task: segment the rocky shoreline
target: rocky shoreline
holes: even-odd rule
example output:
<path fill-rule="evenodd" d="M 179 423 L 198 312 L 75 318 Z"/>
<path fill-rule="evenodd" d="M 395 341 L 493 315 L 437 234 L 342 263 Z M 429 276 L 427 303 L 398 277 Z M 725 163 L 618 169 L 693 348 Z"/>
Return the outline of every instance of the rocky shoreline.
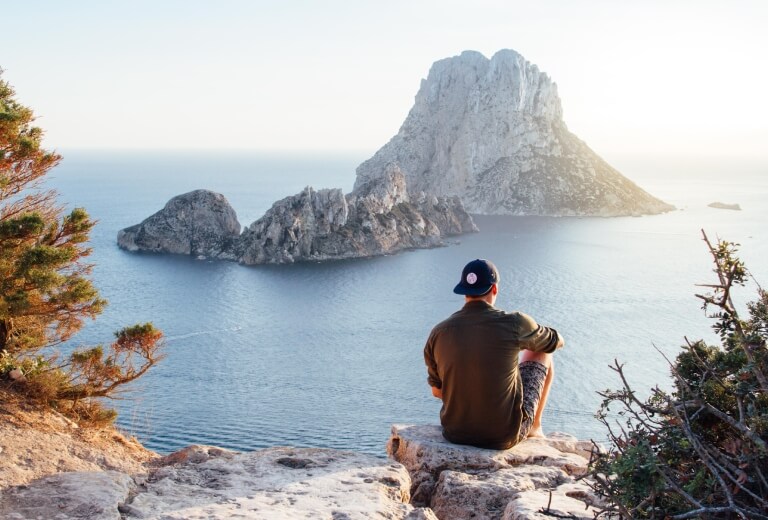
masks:
<path fill-rule="evenodd" d="M 495 451 L 451 444 L 443 439 L 438 425 L 394 425 L 387 446 L 389 459 L 354 452 L 330 449 L 277 447 L 242 454 L 211 446 L 190 446 L 162 458 L 110 429 L 86 430 L 49 411 L 12 411 L 5 405 L 6 419 L 0 425 L 0 517 L 12 519 L 203 519 L 247 518 L 251 519 L 326 518 L 337 520 L 368 519 L 467 519 L 542 520 L 554 517 L 592 519 L 594 498 L 588 486 L 577 478 L 586 472 L 591 443 L 565 434 L 551 434 L 545 439 L 529 439 L 509 450 Z"/>

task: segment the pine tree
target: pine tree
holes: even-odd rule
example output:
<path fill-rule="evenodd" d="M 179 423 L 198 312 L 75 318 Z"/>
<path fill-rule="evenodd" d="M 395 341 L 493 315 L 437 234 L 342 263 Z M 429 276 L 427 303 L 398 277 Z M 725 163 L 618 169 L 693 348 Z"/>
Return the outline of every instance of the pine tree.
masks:
<path fill-rule="evenodd" d="M 97 317 L 106 305 L 89 278 L 93 266 L 85 261 L 91 250 L 87 245 L 90 232 L 95 223 L 83 208 L 76 208 L 67 214 L 56 204 L 56 193 L 42 186 L 45 176 L 62 159 L 58 154 L 44 150 L 41 145 L 43 131 L 34 125 L 34 112 L 16 101 L 14 90 L 0 77 L 0 380 L 11 381 L 14 388 L 77 415 L 87 415 L 95 410 L 108 418 L 114 417 L 114 412 L 103 410 L 93 401 L 93 397 L 110 397 L 118 388 L 143 374 L 159 360 L 162 334 L 149 324 L 128 327 L 116 333 L 116 339 L 105 352 L 102 346 L 75 352 L 64 361 L 58 361 L 54 348 L 70 339 L 83 325 L 85 319 Z"/>

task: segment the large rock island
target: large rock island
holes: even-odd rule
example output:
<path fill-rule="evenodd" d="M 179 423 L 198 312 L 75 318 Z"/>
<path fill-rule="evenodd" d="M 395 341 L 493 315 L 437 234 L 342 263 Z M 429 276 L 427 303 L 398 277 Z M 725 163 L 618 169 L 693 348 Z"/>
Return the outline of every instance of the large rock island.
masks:
<path fill-rule="evenodd" d="M 436 62 L 416 95 L 415 103 L 398 133 L 370 159 L 357 168 L 357 185 L 367 182 L 390 163 L 397 163 L 406 176 L 409 189 L 447 196 L 460 196 L 469 213 L 490 214 L 567 216 L 575 215 L 610 216 L 653 214 L 670 211 L 673 207 L 653 197 L 624 177 L 567 129 L 556 85 L 548 76 L 513 50 L 500 50 L 490 60 L 478 52 L 470 51 Z"/>

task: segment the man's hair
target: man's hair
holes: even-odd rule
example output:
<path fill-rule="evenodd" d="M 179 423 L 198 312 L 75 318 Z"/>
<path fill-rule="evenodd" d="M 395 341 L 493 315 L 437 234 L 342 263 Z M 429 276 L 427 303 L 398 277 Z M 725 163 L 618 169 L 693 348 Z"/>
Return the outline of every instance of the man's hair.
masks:
<path fill-rule="evenodd" d="M 480 295 L 465 295 L 465 299 L 466 298 L 470 300 L 476 300 L 485 298 L 492 290 L 493 286 L 492 284 L 487 291 Z"/>

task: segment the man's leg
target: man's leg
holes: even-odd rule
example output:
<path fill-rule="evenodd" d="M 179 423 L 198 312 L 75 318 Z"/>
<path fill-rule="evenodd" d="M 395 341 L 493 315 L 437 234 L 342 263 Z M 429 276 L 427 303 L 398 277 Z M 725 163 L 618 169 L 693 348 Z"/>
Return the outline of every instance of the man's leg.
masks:
<path fill-rule="evenodd" d="M 534 352 L 527 350 L 522 350 L 520 358 L 520 363 L 530 361 L 534 361 L 542 364 L 547 368 L 547 372 L 536 409 L 532 424 L 527 436 L 530 437 L 544 437 L 542 426 L 542 419 L 543 413 L 551 386 L 554 374 L 554 366 L 552 354 Z"/>

